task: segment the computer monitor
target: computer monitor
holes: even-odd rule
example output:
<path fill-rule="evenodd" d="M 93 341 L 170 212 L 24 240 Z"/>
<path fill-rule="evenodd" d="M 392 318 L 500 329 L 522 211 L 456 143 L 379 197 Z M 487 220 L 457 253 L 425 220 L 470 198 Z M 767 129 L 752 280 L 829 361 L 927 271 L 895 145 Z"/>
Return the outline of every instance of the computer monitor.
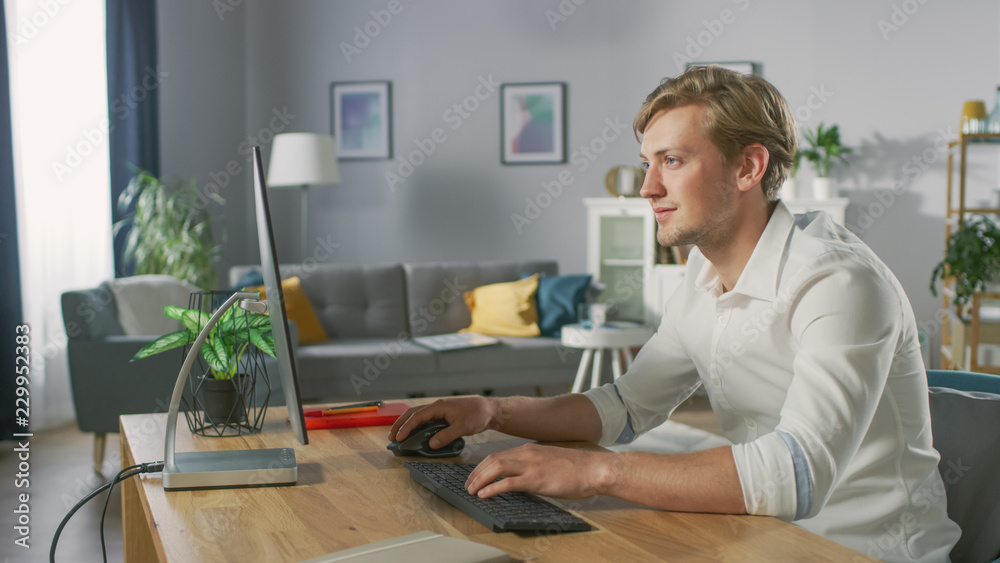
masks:
<path fill-rule="evenodd" d="M 308 444 L 308 439 L 299 392 L 298 381 L 286 315 L 284 297 L 281 285 L 266 186 L 260 148 L 252 146 L 253 174 L 257 229 L 264 286 L 275 346 L 278 374 L 281 383 L 291 425 L 296 436 L 302 444 Z"/>

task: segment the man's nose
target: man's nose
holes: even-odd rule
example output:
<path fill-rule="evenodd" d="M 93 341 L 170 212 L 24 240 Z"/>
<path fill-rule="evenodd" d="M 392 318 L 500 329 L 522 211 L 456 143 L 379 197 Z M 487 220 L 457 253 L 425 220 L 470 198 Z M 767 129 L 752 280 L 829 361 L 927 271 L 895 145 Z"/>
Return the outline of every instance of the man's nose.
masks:
<path fill-rule="evenodd" d="M 662 184 L 661 179 L 656 172 L 655 167 L 651 167 L 646 170 L 645 176 L 641 187 L 639 193 L 640 196 L 648 199 L 655 196 L 664 194 L 665 190 Z"/>

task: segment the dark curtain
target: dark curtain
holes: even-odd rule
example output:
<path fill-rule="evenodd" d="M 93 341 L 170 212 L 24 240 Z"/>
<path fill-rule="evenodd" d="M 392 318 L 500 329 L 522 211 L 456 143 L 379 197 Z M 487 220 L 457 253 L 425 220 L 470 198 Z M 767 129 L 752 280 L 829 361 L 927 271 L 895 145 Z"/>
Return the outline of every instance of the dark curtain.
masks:
<path fill-rule="evenodd" d="M 16 338 L 22 334 L 16 329 L 23 321 L 21 296 L 13 162 L 9 72 L 4 2 L 0 1 L 0 332 L 3 336 L 0 342 L 0 387 L 0 439 L 7 440 L 12 439 L 14 433 L 28 430 L 15 424 L 15 366 L 18 344 Z M 28 337 L 29 343 L 32 336 L 29 331 Z"/>
<path fill-rule="evenodd" d="M 163 78 L 157 64 L 156 17 L 156 0 L 107 0 L 107 64 L 110 129 L 109 136 L 112 219 L 117 222 L 127 214 L 118 210 L 117 199 L 134 174 L 131 164 L 159 176 L 158 94 L 160 82 Z M 114 252 L 116 277 L 131 275 L 123 260 L 124 242 L 128 232 L 124 228 L 114 240 Z"/>

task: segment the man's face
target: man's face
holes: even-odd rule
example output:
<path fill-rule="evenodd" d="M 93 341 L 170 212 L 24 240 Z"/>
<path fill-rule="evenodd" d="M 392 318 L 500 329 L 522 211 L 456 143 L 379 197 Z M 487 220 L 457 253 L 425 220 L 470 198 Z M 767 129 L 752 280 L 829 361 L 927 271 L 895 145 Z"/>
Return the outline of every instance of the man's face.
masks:
<path fill-rule="evenodd" d="M 642 140 L 640 154 L 647 174 L 639 194 L 651 202 L 658 225 L 657 239 L 662 246 L 694 244 L 702 246 L 726 244 L 727 224 L 734 211 L 736 188 L 736 168 L 726 166 L 722 154 L 709 139 L 704 131 L 705 107 L 698 105 L 687 105 L 659 112 L 647 124 Z"/>

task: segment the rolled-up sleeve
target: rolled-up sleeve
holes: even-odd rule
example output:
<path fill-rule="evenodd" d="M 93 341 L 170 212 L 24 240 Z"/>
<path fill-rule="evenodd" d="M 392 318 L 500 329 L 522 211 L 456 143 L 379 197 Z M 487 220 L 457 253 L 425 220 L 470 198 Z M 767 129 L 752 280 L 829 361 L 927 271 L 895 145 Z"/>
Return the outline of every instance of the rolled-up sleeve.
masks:
<path fill-rule="evenodd" d="M 602 434 L 600 445 L 607 446 L 632 442 L 634 438 L 664 422 L 678 405 L 693 393 L 700 384 L 696 368 L 680 343 L 670 318 L 670 306 L 657 331 L 638 353 L 631 367 L 615 383 L 592 389 L 584 393 L 594 404 L 601 418 Z"/>
<path fill-rule="evenodd" d="M 781 409 L 779 421 L 774 431 L 749 442 L 732 446 L 748 512 L 752 514 L 772 515 L 789 521 L 814 516 L 822 509 L 855 455 L 872 422 L 883 393 L 896 348 L 900 346 L 906 313 L 891 280 L 879 276 L 880 269 L 846 265 L 858 263 L 838 259 L 834 252 L 816 262 L 792 295 L 788 296 L 790 329 L 797 348 L 793 364 L 793 377 Z"/>

